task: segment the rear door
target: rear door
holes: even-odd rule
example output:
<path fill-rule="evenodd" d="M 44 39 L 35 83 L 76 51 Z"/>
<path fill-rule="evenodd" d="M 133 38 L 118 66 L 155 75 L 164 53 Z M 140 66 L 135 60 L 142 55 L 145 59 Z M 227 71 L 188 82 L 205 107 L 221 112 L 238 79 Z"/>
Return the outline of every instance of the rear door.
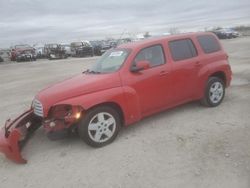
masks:
<path fill-rule="evenodd" d="M 186 39 L 182 39 L 171 41 L 169 41 L 168 44 L 170 51 L 172 59 L 173 68 L 172 72 L 174 89 L 174 102 L 177 103 L 181 103 L 188 100 L 192 99 L 197 89 L 198 81 L 197 82 L 198 76 L 198 72 L 200 68 L 201 64 L 201 63 L 198 58 L 198 53 L 193 42 L 190 38 L 184 38 Z"/>

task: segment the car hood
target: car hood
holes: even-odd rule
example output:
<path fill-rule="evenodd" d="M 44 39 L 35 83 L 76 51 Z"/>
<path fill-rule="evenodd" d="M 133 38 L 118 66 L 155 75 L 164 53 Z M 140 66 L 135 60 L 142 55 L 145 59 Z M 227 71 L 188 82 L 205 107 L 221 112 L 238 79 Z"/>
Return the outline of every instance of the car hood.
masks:
<path fill-rule="evenodd" d="M 82 95 L 91 93 L 120 86 L 121 84 L 119 76 L 119 73 L 101 74 L 94 74 L 85 73 L 78 75 L 60 82 L 52 85 L 40 91 L 35 98 L 39 100 L 43 105 L 45 111 L 48 110 L 53 105 L 64 100 Z"/>

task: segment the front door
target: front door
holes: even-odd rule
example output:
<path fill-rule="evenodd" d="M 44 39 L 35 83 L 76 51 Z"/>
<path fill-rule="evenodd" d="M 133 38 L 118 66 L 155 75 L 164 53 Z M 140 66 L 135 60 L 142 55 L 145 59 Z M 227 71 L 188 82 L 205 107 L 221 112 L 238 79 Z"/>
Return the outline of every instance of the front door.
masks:
<path fill-rule="evenodd" d="M 124 80 L 126 85 L 134 89 L 138 95 L 139 105 L 141 109 L 142 115 L 145 116 L 158 111 L 166 106 L 170 102 L 169 98 L 171 97 L 171 82 L 169 78 L 170 76 L 170 67 L 166 61 L 163 49 L 161 45 L 155 45 L 143 49 L 137 54 L 133 62 L 132 66 L 136 66 L 137 62 L 145 60 L 150 64 L 149 68 L 135 72 L 130 72 L 129 76 Z"/>

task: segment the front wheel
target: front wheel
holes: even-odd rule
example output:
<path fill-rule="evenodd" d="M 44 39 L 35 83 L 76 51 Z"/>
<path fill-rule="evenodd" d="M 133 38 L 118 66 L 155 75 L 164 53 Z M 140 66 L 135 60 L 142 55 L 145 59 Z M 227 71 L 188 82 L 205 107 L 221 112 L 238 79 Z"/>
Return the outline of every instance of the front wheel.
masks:
<path fill-rule="evenodd" d="M 219 105 L 222 101 L 224 97 L 225 93 L 225 84 L 220 78 L 216 77 L 210 77 L 207 83 L 207 84 L 205 92 L 204 97 L 201 101 L 202 104 L 206 106 L 213 107 L 215 107 Z"/>
<path fill-rule="evenodd" d="M 93 147 L 101 147 L 106 145 L 112 142 L 116 137 L 120 129 L 121 125 L 121 121 L 119 113 L 112 108 L 108 106 L 101 106 L 93 109 L 88 112 L 87 113 L 80 122 L 78 126 L 78 131 L 81 138 L 89 145 Z"/>

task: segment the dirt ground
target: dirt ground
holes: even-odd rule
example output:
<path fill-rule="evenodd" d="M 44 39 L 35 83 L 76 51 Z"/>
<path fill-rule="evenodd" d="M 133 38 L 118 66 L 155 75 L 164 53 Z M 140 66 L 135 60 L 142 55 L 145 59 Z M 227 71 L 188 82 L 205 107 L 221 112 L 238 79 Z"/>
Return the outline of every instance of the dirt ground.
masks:
<path fill-rule="evenodd" d="M 25 187 L 47 188 L 52 187 L 123 188 L 159 188 L 174 187 L 197 188 L 250 188 L 250 37 L 222 41 L 230 57 L 230 62 L 234 75 L 232 85 L 226 92 L 225 100 L 218 108 L 207 108 L 202 106 L 197 102 L 189 103 L 153 116 L 131 126 L 122 129 L 116 140 L 111 144 L 103 148 L 95 149 L 88 146 L 77 137 L 72 137 L 54 142 L 47 139 L 42 129 L 38 130 L 23 150 L 23 155 L 29 160 L 27 165 L 17 165 L 8 160 L 4 156 L 0 156 L 0 188 Z M 96 58 L 89 58 L 81 59 L 72 59 L 52 61 L 42 60 L 35 62 L 0 65 L 0 122 L 4 123 L 8 117 L 14 117 L 29 107 L 34 96 L 39 90 L 50 84 L 79 73 L 92 65 Z"/>

